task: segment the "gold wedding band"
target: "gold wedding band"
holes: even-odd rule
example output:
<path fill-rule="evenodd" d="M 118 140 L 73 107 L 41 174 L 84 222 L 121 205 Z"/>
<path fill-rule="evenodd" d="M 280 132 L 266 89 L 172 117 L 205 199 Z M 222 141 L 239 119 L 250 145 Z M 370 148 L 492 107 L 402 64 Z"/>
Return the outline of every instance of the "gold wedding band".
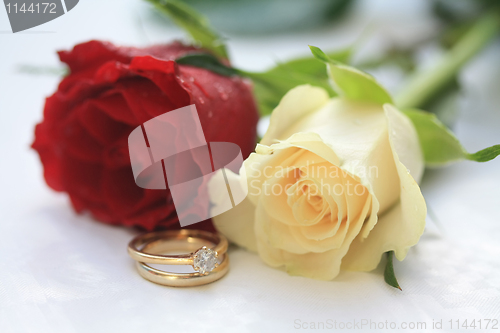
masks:
<path fill-rule="evenodd" d="M 128 254 L 137 261 L 136 266 L 141 276 L 149 281 L 168 286 L 193 286 L 206 284 L 218 280 L 227 273 L 229 266 L 229 259 L 226 253 L 228 245 L 226 238 L 222 235 L 200 230 L 181 229 L 148 233 L 137 236 L 128 244 Z M 183 273 L 167 272 L 151 267 L 146 263 L 168 265 L 191 265 L 196 272 L 190 273 Z M 190 253 L 184 254 L 159 254 L 179 250 Z"/>
<path fill-rule="evenodd" d="M 209 275 L 203 275 L 197 272 L 195 273 L 172 273 L 159 270 L 152 267 L 144 263 L 136 262 L 136 266 L 141 276 L 146 279 L 152 282 L 163 285 L 179 287 L 185 287 L 203 285 L 213 282 L 223 277 L 227 272 L 229 268 L 229 259 L 226 253 L 225 258 L 218 267 L 214 269 Z"/>

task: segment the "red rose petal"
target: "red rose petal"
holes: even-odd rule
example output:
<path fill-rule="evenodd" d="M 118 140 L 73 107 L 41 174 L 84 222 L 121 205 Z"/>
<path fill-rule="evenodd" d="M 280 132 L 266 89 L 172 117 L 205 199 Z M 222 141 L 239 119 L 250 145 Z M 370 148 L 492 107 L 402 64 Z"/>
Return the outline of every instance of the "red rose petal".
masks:
<path fill-rule="evenodd" d="M 102 175 L 101 188 L 104 201 L 106 202 L 109 209 L 113 211 L 116 216 L 126 216 L 131 214 L 139 203 L 144 197 L 144 190 L 136 185 L 134 179 L 132 172 L 131 167 L 111 170 L 104 170 Z"/>
<path fill-rule="evenodd" d="M 62 175 L 62 181 L 64 185 L 64 190 L 71 194 L 73 194 L 87 202 L 94 203 L 103 203 L 103 196 L 101 186 L 103 167 L 100 165 L 75 158 L 69 155 L 65 155 L 61 162 Z"/>
<path fill-rule="evenodd" d="M 110 117 L 117 121 L 130 125 L 134 128 L 138 126 L 139 123 L 134 113 L 130 109 L 126 101 L 120 91 L 113 88 L 101 94 L 96 98 L 92 99 L 92 104 L 100 109 Z"/>
<path fill-rule="evenodd" d="M 119 48 L 108 42 L 105 42 L 92 40 L 88 42 L 76 45 L 71 51 L 62 51 L 58 52 L 60 60 L 68 65 L 72 73 L 86 69 L 94 69 L 106 62 L 111 61 L 118 61 L 124 63 L 129 63 L 133 55 L 131 54 L 127 54 L 127 48 Z M 130 51 L 133 48 L 129 48 Z"/>
<path fill-rule="evenodd" d="M 149 80 L 138 76 L 137 78 L 120 80 L 115 86 L 115 90 L 120 92 L 126 101 L 129 107 L 139 122 L 141 124 L 153 118 L 152 115 L 160 115 L 169 111 L 176 109 L 176 105 L 172 103 L 168 97 L 153 83 Z"/>
<path fill-rule="evenodd" d="M 122 122 L 118 122 L 110 117 L 109 115 L 100 108 L 95 105 L 99 103 L 93 103 L 93 100 L 89 100 L 82 105 L 78 110 L 78 118 L 80 123 L 90 135 L 100 142 L 104 146 L 112 144 L 121 139 L 123 142 L 127 137 L 134 128 Z"/>
<path fill-rule="evenodd" d="M 133 59 L 130 65 L 130 70 L 135 70 L 137 74 L 147 78 L 153 82 L 168 98 L 171 103 L 173 103 L 172 110 L 192 104 L 191 103 L 189 93 L 181 86 L 179 82 L 177 64 L 172 61 L 164 61 L 156 59 L 152 57 L 147 56 L 145 57 L 137 57 Z M 155 117 L 163 113 L 153 112 L 150 116 Z"/>
<path fill-rule="evenodd" d="M 78 116 L 79 112 L 85 112 L 85 105 L 81 105 L 79 110 L 72 113 L 65 121 L 60 124 L 60 130 L 58 131 L 57 144 L 64 152 L 74 157 L 87 162 L 101 163 L 103 155 L 103 146 L 95 138 L 91 136 L 85 128 L 79 121 Z"/>
<path fill-rule="evenodd" d="M 130 161 L 129 150 L 127 142 L 122 140 L 118 140 L 114 144 L 106 146 L 103 155 L 103 162 L 104 166 L 108 169 L 115 169 L 125 167 L 130 167 Z"/>
<path fill-rule="evenodd" d="M 53 189 L 57 191 L 64 191 L 64 186 L 61 177 L 62 170 L 61 161 L 61 152 L 54 146 L 50 144 L 51 140 L 49 136 L 51 132 L 51 126 L 46 122 L 39 124 L 35 127 L 35 140 L 31 147 L 37 151 L 44 167 L 44 177 L 48 185 Z"/>
<path fill-rule="evenodd" d="M 160 224 L 165 228 L 172 227 L 176 222 L 178 225 L 178 219 L 173 208 L 173 204 L 167 204 L 165 200 L 154 207 L 148 207 L 148 208 L 138 212 L 134 215 L 127 217 L 122 220 L 123 224 L 127 226 L 137 226 L 149 231 L 157 229 Z"/>
<path fill-rule="evenodd" d="M 243 158 L 247 157 L 255 149 L 256 135 L 256 126 L 258 119 L 254 98 L 248 85 L 244 80 L 238 77 L 226 77 L 198 68 L 187 66 L 179 66 L 180 72 L 180 77 L 183 81 L 186 88 L 190 93 L 192 101 L 196 105 L 205 136 L 208 142 L 229 142 L 236 143 L 242 150 Z"/>

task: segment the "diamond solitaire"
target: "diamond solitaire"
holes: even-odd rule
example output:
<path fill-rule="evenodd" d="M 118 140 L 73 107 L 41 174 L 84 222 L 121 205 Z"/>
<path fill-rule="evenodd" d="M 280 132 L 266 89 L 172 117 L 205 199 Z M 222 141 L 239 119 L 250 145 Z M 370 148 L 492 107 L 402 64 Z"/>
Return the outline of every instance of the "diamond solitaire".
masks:
<path fill-rule="evenodd" d="M 202 275 L 208 275 L 212 270 L 218 266 L 217 257 L 218 259 L 218 252 L 204 246 L 197 250 L 194 255 L 194 259 L 193 268 L 197 271 Z"/>

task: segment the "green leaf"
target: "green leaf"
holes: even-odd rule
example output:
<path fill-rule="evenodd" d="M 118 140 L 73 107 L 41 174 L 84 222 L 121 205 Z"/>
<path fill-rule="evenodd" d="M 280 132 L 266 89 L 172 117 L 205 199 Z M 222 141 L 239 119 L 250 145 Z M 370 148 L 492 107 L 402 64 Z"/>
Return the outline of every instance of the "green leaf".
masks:
<path fill-rule="evenodd" d="M 309 46 L 309 47 L 312 53 L 317 59 L 326 63 L 330 63 L 332 61 L 320 48 L 310 45 Z"/>
<path fill-rule="evenodd" d="M 179 64 L 188 65 L 196 67 L 204 68 L 211 71 L 224 76 L 230 76 L 237 75 L 238 71 L 221 63 L 218 58 L 213 55 L 205 53 L 191 53 L 184 56 L 177 58 L 176 61 Z"/>
<path fill-rule="evenodd" d="M 331 96 L 336 95 L 329 85 L 326 78 L 318 78 L 314 76 L 282 68 L 280 69 L 276 68 L 270 71 L 261 73 L 253 73 L 240 71 L 239 73 L 244 76 L 251 78 L 254 83 L 254 94 L 258 102 L 261 115 L 269 115 L 279 103 L 282 97 L 290 90 L 298 85 L 309 84 L 323 88 L 328 91 Z"/>
<path fill-rule="evenodd" d="M 285 62 L 278 63 L 275 67 L 271 69 L 266 72 L 267 73 L 279 72 L 284 70 L 292 72 L 310 75 L 315 77 L 318 79 L 328 79 L 327 70 L 326 64 L 322 61 L 313 56 L 303 57 L 293 59 L 289 61 Z M 348 48 L 335 52 L 331 52 L 327 54 L 330 59 L 344 63 L 348 63 L 352 55 L 352 48 Z"/>
<path fill-rule="evenodd" d="M 324 88 L 332 96 L 336 95 L 328 82 L 327 68 L 325 63 L 312 56 L 293 59 L 289 61 L 280 63 L 273 68 L 265 72 L 258 73 L 244 72 L 240 71 L 240 74 L 248 77 L 252 79 L 254 83 L 254 94 L 257 100 L 261 114 L 266 115 L 270 114 L 279 103 L 283 96 L 291 89 L 299 85 L 308 84 Z M 349 61 L 352 52 L 352 48 L 348 48 L 335 52 L 328 53 L 328 57 L 332 59 L 345 62 Z"/>
<path fill-rule="evenodd" d="M 472 154 L 468 153 L 466 156 L 467 159 L 478 162 L 486 162 L 491 160 L 495 158 L 499 155 L 500 155 L 500 145 L 495 145 L 490 147 L 489 147 Z"/>
<path fill-rule="evenodd" d="M 176 24 L 188 32 L 196 42 L 197 42 L 204 48 L 212 51 L 218 56 L 225 58 L 228 58 L 227 50 L 219 35 L 211 26 L 207 18 L 199 13 L 191 7 L 181 1 L 175 0 L 146 0 L 155 6 L 158 10 L 171 18 L 174 22 Z"/>
<path fill-rule="evenodd" d="M 388 251 L 390 252 L 386 252 L 387 260 L 387 261 L 384 273 L 384 279 L 387 284 L 391 286 L 400 290 L 402 290 L 400 286 L 399 285 L 394 272 L 393 262 L 393 258 L 394 252 L 392 251 Z"/>
<path fill-rule="evenodd" d="M 318 59 L 326 63 L 328 67 L 328 71 L 334 91 L 340 96 L 350 100 L 370 102 L 378 104 L 393 103 L 390 95 L 372 76 L 355 68 L 343 64 L 330 58 L 320 49 L 314 46 L 310 46 L 312 54 Z"/>
<path fill-rule="evenodd" d="M 479 162 L 485 162 L 491 160 L 500 155 L 500 145 L 495 145 L 472 154 L 468 153 L 460 143 L 453 133 L 433 114 L 423 111 L 415 109 L 403 111 L 410 118 L 414 125 L 418 134 L 421 147 L 423 151 L 426 164 L 430 166 L 438 166 L 464 159 Z"/>

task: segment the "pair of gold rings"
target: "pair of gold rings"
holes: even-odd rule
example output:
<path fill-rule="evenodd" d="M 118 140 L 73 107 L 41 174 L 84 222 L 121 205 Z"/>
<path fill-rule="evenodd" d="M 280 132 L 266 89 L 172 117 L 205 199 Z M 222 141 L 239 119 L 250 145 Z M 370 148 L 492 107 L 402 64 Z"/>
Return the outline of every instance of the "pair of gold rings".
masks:
<path fill-rule="evenodd" d="M 183 287 L 203 285 L 220 279 L 227 273 L 229 266 L 229 259 L 226 252 L 228 245 L 226 238 L 222 235 L 200 230 L 180 229 L 147 233 L 134 238 L 128 245 L 128 253 L 136 262 L 136 266 L 141 276 L 149 281 L 168 286 Z M 168 272 L 152 267 L 147 264 L 174 265 L 191 265 L 195 271 L 191 273 L 184 273 Z"/>

